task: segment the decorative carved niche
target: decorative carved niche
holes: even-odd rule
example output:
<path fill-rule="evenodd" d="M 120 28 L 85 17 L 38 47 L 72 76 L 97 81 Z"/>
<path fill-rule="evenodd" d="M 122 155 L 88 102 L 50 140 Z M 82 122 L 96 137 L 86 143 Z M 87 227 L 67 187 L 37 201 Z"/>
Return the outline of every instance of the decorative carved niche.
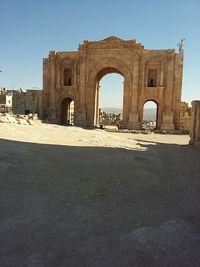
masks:
<path fill-rule="evenodd" d="M 64 71 L 64 86 L 72 86 L 72 70 L 69 68 L 65 68 Z"/>
<path fill-rule="evenodd" d="M 157 85 L 157 69 L 148 69 L 148 78 L 147 83 L 148 87 L 156 87 Z"/>

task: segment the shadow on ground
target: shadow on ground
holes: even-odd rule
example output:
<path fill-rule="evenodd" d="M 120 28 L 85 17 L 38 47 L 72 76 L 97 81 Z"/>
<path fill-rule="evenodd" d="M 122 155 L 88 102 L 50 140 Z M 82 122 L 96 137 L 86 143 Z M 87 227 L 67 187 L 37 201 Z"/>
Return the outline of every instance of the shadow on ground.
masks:
<path fill-rule="evenodd" d="M 4 140 L 0 140 L 0 235 L 0 267 L 7 267 L 67 267 L 73 267 L 132 266 L 151 267 L 160 266 L 200 266 L 200 236 L 199 232 L 200 218 L 200 169 L 199 160 L 200 152 L 192 146 L 180 146 L 176 145 L 142 142 L 142 146 L 146 147 L 147 151 L 138 151 L 114 148 L 76 147 L 27 143 Z"/>

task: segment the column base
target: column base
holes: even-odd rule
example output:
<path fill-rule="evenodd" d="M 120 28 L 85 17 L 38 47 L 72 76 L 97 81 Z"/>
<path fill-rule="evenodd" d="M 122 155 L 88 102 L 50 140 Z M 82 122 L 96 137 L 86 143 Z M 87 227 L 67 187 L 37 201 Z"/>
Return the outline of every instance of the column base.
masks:
<path fill-rule="evenodd" d="M 84 109 L 77 111 L 76 115 L 75 126 L 83 127 L 86 128 L 87 126 L 86 114 L 86 110 L 82 110 Z"/>
<path fill-rule="evenodd" d="M 139 130 L 140 128 L 140 123 L 138 122 L 128 122 L 127 129 L 132 130 Z"/>
<path fill-rule="evenodd" d="M 139 116 L 139 112 L 138 111 L 134 111 L 133 110 L 129 111 L 129 120 L 127 124 L 127 128 L 131 130 L 139 130 L 140 128 Z"/>
<path fill-rule="evenodd" d="M 173 121 L 174 116 L 174 112 L 172 111 L 164 111 L 163 114 L 162 122 L 161 126 L 161 130 L 167 130 L 167 131 L 171 130 L 175 130 L 175 127 Z"/>
<path fill-rule="evenodd" d="M 49 122 L 50 123 L 59 123 L 57 121 L 56 112 L 56 108 L 50 107 L 52 108 L 48 108 L 46 112 L 45 121 Z"/>

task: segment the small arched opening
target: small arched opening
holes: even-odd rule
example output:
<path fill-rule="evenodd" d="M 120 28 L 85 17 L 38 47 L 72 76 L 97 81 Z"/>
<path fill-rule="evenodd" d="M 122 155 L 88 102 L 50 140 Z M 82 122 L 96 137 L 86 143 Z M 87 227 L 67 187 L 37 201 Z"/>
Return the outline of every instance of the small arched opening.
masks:
<path fill-rule="evenodd" d="M 64 98 L 61 103 L 60 124 L 63 125 L 74 125 L 74 103 L 73 99 L 66 97 L 68 98 Z"/>
<path fill-rule="evenodd" d="M 148 87 L 156 87 L 157 85 L 157 70 L 155 69 L 149 69 L 148 72 Z"/>
<path fill-rule="evenodd" d="M 149 130 L 153 130 L 157 129 L 158 125 L 158 104 L 153 100 L 149 100 L 145 102 L 143 107 L 143 111 L 142 128 L 145 129 Z"/>
<path fill-rule="evenodd" d="M 64 70 L 64 86 L 71 86 L 72 84 L 72 70 L 67 68 L 65 69 Z"/>

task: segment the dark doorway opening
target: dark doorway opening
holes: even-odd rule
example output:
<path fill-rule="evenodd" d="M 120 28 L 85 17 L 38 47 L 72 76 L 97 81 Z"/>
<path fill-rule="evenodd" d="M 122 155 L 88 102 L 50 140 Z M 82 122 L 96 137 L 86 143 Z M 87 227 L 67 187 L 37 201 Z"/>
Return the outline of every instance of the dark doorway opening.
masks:
<path fill-rule="evenodd" d="M 70 98 L 64 98 L 61 104 L 61 114 L 60 121 L 61 125 L 74 125 L 74 101 Z"/>

